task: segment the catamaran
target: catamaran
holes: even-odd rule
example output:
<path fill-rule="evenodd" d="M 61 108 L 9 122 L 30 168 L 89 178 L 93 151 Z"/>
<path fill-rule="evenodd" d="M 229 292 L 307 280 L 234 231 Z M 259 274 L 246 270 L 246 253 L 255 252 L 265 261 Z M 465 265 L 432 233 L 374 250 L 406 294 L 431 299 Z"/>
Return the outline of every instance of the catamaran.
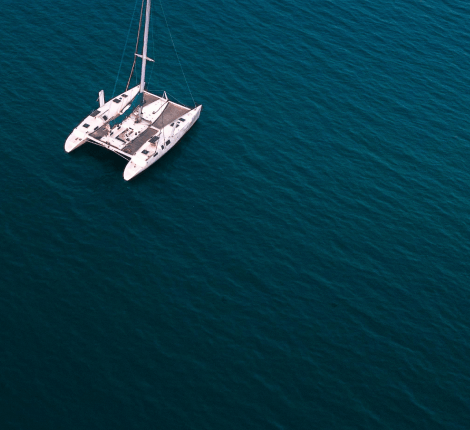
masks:
<path fill-rule="evenodd" d="M 138 33 L 134 63 L 125 92 L 105 103 L 104 90 L 99 92 L 99 108 L 90 113 L 73 131 L 67 139 L 65 145 L 65 152 L 70 152 L 87 142 L 91 142 L 108 149 L 128 160 L 123 176 L 126 181 L 130 180 L 153 164 L 171 149 L 195 123 L 200 115 L 202 105 L 196 105 L 192 108 L 170 101 L 165 91 L 161 97 L 146 90 L 146 83 L 145 79 L 147 62 L 153 60 L 147 57 L 148 40 L 151 6 L 151 0 L 146 0 L 144 36 L 142 54 L 137 54 L 140 32 L 140 24 Z M 140 58 L 142 62 L 140 84 L 128 90 L 129 85 L 134 69 L 136 57 Z M 142 23 L 143 0 L 142 5 L 140 23 Z"/>

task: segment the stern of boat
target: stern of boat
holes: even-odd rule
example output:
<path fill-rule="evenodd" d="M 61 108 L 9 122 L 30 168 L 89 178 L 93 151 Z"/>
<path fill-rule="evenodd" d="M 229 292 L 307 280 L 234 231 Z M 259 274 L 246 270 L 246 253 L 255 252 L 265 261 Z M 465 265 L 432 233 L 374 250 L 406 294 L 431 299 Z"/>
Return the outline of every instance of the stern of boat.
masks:
<path fill-rule="evenodd" d="M 87 138 L 86 134 L 81 134 L 75 129 L 69 136 L 66 141 L 65 144 L 65 150 L 68 154 L 69 153 L 86 142 Z"/>
<path fill-rule="evenodd" d="M 129 161 L 124 171 L 123 176 L 124 180 L 127 181 L 131 180 L 133 178 L 146 169 L 147 166 L 143 167 L 138 165 L 132 161 Z"/>

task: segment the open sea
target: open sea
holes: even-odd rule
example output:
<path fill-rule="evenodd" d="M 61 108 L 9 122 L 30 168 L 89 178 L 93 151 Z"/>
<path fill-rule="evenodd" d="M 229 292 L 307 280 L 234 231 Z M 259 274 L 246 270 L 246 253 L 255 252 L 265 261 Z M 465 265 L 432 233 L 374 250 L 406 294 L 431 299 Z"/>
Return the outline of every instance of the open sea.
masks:
<path fill-rule="evenodd" d="M 104 89 L 106 100 L 124 90 L 133 60 L 140 0 L 76 0 L 26 1 L 0 0 L 1 171 L 0 176 L 0 429 L 169 429 L 225 430 L 272 429 L 470 429 L 470 3 L 466 0 L 233 0 L 215 1 L 161 0 L 194 99 L 204 107 L 199 121 L 171 152 L 134 180 L 126 182 L 121 178 L 127 161 L 90 143 L 67 155 L 63 144 L 75 126 L 97 106 L 98 91 Z M 168 35 L 159 0 L 154 0 L 149 45 L 149 89 L 190 105 L 192 101 Z"/>

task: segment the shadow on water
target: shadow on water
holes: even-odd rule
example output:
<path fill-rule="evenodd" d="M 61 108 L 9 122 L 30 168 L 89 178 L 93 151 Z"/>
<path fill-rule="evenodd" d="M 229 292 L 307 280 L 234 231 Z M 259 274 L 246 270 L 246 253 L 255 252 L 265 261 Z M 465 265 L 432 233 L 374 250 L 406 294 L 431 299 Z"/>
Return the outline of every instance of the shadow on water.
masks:
<path fill-rule="evenodd" d="M 113 170 L 119 171 L 123 171 L 128 161 L 107 149 L 94 144 L 89 142 L 86 143 L 69 154 L 76 157 L 85 159 L 91 157 L 107 165 L 111 166 Z"/>
<path fill-rule="evenodd" d="M 66 156 L 73 157 L 83 163 L 83 170 L 86 171 L 93 168 L 92 165 L 96 163 L 100 164 L 99 170 L 106 173 L 111 178 L 122 179 L 123 173 L 128 161 L 109 150 L 89 142 L 87 142 Z M 153 165 L 129 182 L 131 184 L 144 183 L 148 180 L 154 180 L 162 175 L 167 176 L 173 169 L 178 168 L 177 161 L 182 158 L 184 159 L 184 151 L 188 149 L 191 145 L 197 145 L 197 130 L 198 124 L 195 124 L 179 142 L 166 154 Z"/>

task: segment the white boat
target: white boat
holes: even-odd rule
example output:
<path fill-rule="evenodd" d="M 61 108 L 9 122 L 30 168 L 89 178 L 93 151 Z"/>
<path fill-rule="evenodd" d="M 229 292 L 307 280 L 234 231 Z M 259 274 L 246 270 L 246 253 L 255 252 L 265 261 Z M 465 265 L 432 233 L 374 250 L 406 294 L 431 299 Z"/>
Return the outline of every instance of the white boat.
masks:
<path fill-rule="evenodd" d="M 130 180 L 153 164 L 171 149 L 195 123 L 200 115 L 202 105 L 196 105 L 193 109 L 170 101 L 165 92 L 160 96 L 146 91 L 145 73 L 147 61 L 154 61 L 147 56 L 148 37 L 151 5 L 151 0 L 146 0 L 146 6 L 144 40 L 142 54 L 137 54 L 137 47 L 135 56 L 142 59 L 142 69 L 140 85 L 129 89 L 105 103 L 104 92 L 100 91 L 99 95 L 100 107 L 84 119 L 73 131 L 67 139 L 65 145 L 65 151 L 70 152 L 87 142 L 91 142 L 108 149 L 128 160 L 123 176 L 126 181 Z M 142 2 L 141 19 L 144 4 Z"/>

